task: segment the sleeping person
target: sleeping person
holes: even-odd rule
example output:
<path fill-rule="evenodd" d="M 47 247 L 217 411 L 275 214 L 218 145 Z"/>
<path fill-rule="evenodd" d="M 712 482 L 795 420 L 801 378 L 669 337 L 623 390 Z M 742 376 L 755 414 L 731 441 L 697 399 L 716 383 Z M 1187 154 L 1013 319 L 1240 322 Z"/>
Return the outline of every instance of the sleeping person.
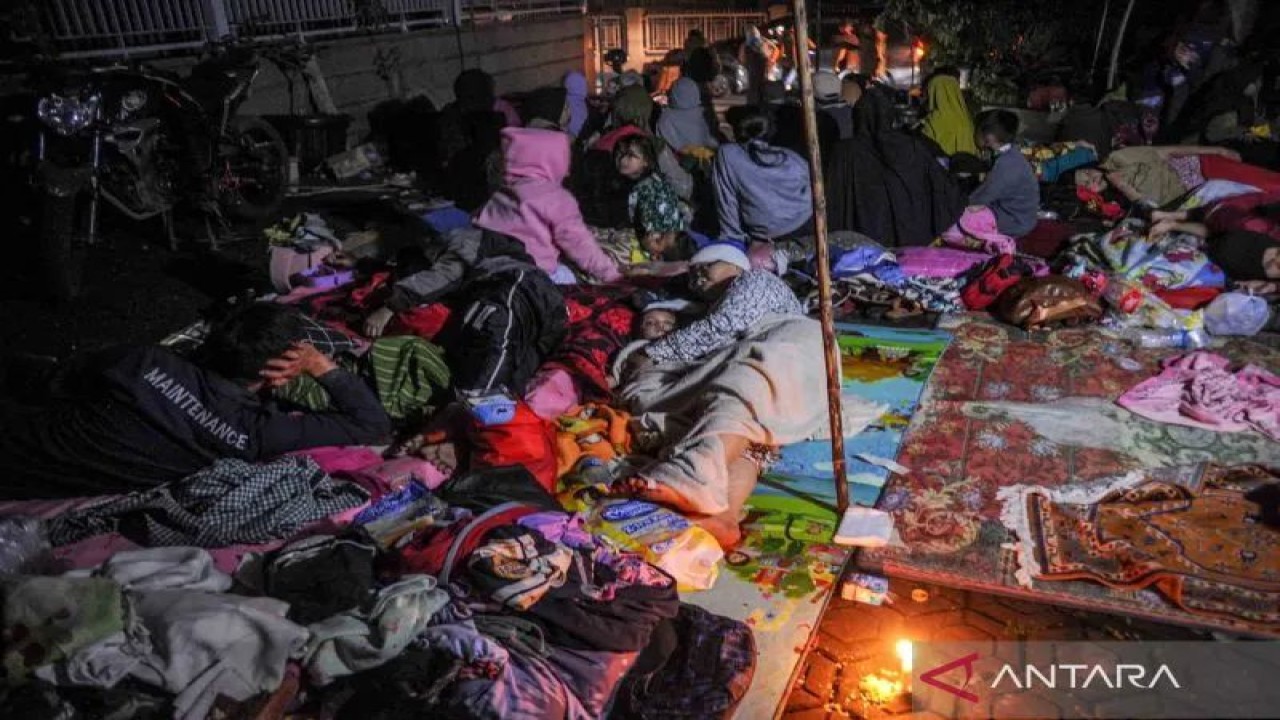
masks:
<path fill-rule="evenodd" d="M 659 413 L 680 427 L 659 463 L 615 484 L 614 491 L 668 505 L 694 516 L 725 547 L 732 547 L 740 538 L 738 523 L 745 503 L 772 455 L 769 441 L 792 442 L 811 429 L 812 418 L 803 418 L 815 401 L 820 410 L 823 386 L 803 370 L 807 358 L 821 368 L 820 340 L 797 297 L 775 273 L 752 269 L 745 252 L 730 244 L 713 244 L 698 252 L 690 262 L 690 288 L 710 305 L 707 314 L 634 351 L 625 362 L 621 375 L 626 383 L 620 394 L 635 413 Z M 819 391 L 811 399 L 783 388 L 785 377 L 806 378 L 798 387 L 812 385 Z M 805 412 L 768 410 L 793 402 Z M 757 356 L 755 349 L 767 343 L 771 357 Z M 777 381 L 761 381 L 772 367 Z M 736 356 L 738 350 L 746 351 L 754 360 Z"/>
<path fill-rule="evenodd" d="M 1177 146 L 1159 147 L 1139 146 L 1113 151 L 1099 167 L 1076 170 L 1075 178 L 1076 185 L 1098 194 L 1113 187 L 1131 202 L 1155 208 L 1165 207 L 1211 180 L 1226 180 L 1263 191 L 1280 190 L 1280 174 L 1241 162 L 1239 153 L 1223 147 Z"/>

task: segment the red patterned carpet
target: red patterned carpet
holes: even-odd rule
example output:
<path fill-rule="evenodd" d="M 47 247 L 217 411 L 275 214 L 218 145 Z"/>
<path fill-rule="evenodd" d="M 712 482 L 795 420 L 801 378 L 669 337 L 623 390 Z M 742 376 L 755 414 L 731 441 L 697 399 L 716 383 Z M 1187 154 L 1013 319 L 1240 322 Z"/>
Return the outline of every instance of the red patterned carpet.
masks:
<path fill-rule="evenodd" d="M 1128 413 L 1111 402 L 1121 393 L 1156 372 L 1163 351 L 1140 351 L 1095 329 L 1065 330 L 1033 336 L 985 320 L 971 319 L 954 330 L 956 337 L 936 368 L 898 459 L 911 472 L 891 477 L 878 506 L 893 513 L 902 544 L 860 554 L 862 567 L 945 585 L 1021 595 L 1048 601 L 1175 622 L 1280 636 L 1280 593 L 1270 568 L 1280 569 L 1280 549 L 1275 530 L 1253 523 L 1258 537 L 1243 544 L 1240 533 L 1226 543 L 1251 556 L 1220 573 L 1207 570 L 1202 543 L 1226 546 L 1203 521 L 1206 462 L 1221 466 L 1252 464 L 1280 467 L 1280 445 L 1254 433 L 1221 433 L 1150 422 Z M 1141 487 L 1150 492 L 1160 481 L 1182 490 L 1176 536 L 1151 557 L 1132 550 L 1151 541 L 1156 525 L 1144 521 L 1120 531 L 1116 491 Z M 1273 370 L 1280 366 L 1280 351 L 1242 339 L 1219 350 L 1237 362 L 1250 362 Z M 1256 505 L 1242 499 L 1243 486 L 1228 487 L 1238 521 L 1252 523 Z M 1045 554 L 1045 546 L 1055 539 L 1074 539 L 1070 552 Z M 1150 505 L 1130 507 L 1130 519 L 1150 515 Z M 1144 575 L 1120 581 L 1115 572 Z M 1050 517 L 1060 524 L 1046 529 Z M 1074 563 L 1073 573 L 1059 572 Z"/>

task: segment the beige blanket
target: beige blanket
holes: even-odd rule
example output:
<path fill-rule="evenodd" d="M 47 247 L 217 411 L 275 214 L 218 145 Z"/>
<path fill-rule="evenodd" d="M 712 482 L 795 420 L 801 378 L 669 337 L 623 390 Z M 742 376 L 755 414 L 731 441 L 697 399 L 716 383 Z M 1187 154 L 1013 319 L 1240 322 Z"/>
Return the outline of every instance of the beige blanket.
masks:
<path fill-rule="evenodd" d="M 824 433 L 828 420 L 824 354 L 819 322 L 805 317 L 774 315 L 765 316 L 751 335 L 696 362 L 658 365 L 645 370 L 620 390 L 622 400 L 645 427 L 661 430 L 667 443 L 659 460 L 641 471 L 641 476 L 673 487 L 699 512 L 713 514 L 727 510 L 728 464 L 721 435 L 738 435 L 760 444 L 783 445 L 808 439 Z M 867 402 L 868 408 L 848 408 L 862 425 L 845 428 L 847 435 L 860 431 L 876 414 Z"/>

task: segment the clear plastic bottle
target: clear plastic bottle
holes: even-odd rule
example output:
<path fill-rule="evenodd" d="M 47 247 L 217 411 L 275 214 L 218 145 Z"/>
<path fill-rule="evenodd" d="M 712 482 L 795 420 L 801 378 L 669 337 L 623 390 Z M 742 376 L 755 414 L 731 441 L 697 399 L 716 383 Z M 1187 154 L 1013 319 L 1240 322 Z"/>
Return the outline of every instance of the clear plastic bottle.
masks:
<path fill-rule="evenodd" d="M 1102 297 L 1120 314 L 1136 316 L 1141 319 L 1145 325 L 1165 329 L 1184 329 L 1186 325 L 1185 319 L 1170 306 L 1147 289 L 1140 283 L 1118 275 L 1113 275 L 1107 278 Z"/>
<path fill-rule="evenodd" d="M 1122 332 L 1122 337 L 1142 348 L 1152 349 L 1157 348 L 1171 348 L 1191 350 L 1206 347 L 1208 343 L 1208 336 L 1200 329 L 1188 330 L 1147 328 L 1132 328 Z"/>

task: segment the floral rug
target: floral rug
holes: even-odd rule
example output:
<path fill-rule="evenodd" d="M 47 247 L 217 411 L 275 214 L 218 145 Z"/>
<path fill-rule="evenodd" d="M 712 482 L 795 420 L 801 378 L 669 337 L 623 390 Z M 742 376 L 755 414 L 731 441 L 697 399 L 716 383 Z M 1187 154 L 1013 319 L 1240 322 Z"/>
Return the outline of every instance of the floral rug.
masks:
<path fill-rule="evenodd" d="M 901 544 L 859 554 L 859 563 L 867 568 L 924 581 L 1181 623 L 1270 632 L 1245 619 L 1191 613 L 1150 587 L 1110 587 L 1098 582 L 1028 578 L 1020 584 L 1016 534 L 1002 522 L 1001 490 L 1018 486 L 1031 486 L 1053 492 L 1120 477 L 1135 471 L 1166 471 L 1203 463 L 1280 465 L 1280 445 L 1254 433 L 1222 433 L 1146 421 L 1113 404 L 1126 389 L 1154 374 L 1168 351 L 1139 350 L 1096 329 L 1066 329 L 1032 336 L 985 319 L 967 316 L 956 319 L 953 341 L 935 369 L 897 460 L 910 472 L 891 477 L 877 506 L 893 513 Z M 1220 351 L 1236 362 L 1250 362 L 1272 370 L 1280 366 L 1280 350 L 1246 340 L 1235 340 Z"/>
<path fill-rule="evenodd" d="M 1047 581 L 1088 580 L 1121 590 L 1151 589 L 1190 614 L 1253 624 L 1261 632 L 1280 632 L 1280 529 L 1262 522 L 1263 511 L 1253 494 L 1280 481 L 1278 471 L 1258 466 L 1225 467 L 1208 465 L 1152 473 L 1136 472 L 1091 487 L 1052 491 L 1032 486 L 1003 488 L 1004 522 L 1018 534 L 1019 582 L 1028 583 L 1032 577 Z"/>

